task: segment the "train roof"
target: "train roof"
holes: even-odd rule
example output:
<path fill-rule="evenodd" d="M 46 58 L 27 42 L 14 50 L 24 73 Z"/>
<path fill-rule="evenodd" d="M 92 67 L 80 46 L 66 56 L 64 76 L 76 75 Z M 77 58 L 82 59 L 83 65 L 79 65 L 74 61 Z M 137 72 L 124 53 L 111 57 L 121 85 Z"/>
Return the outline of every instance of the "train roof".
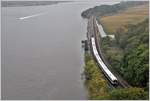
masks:
<path fill-rule="evenodd" d="M 110 71 L 104 63 L 100 57 L 96 48 L 95 41 L 94 37 L 91 38 L 93 51 L 96 58 L 98 62 L 101 66 L 102 68 L 106 73 L 112 80 L 117 80 L 117 79 Z"/>

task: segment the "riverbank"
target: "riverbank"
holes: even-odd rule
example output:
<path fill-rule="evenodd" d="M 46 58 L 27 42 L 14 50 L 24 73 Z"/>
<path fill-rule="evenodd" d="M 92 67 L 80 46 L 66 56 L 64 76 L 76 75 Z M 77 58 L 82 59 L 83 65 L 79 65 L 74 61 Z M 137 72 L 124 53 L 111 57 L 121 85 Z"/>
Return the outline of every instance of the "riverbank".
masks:
<path fill-rule="evenodd" d="M 102 99 L 99 97 L 106 96 L 107 96 L 108 88 L 108 84 L 106 83 L 108 83 L 104 78 L 104 76 L 100 70 L 96 63 L 93 59 L 91 55 L 87 52 L 86 51 L 84 55 L 85 64 L 84 69 L 85 81 L 85 85 L 88 91 L 88 98 L 91 99 L 95 100 L 96 99 Z"/>
<path fill-rule="evenodd" d="M 85 86 L 88 92 L 88 99 L 91 100 L 141 100 L 139 99 L 143 100 L 148 99 L 148 92 L 145 92 L 144 89 L 135 87 L 127 88 L 113 88 L 109 87 L 108 82 L 105 78 L 102 72 L 99 68 L 96 63 L 92 57 L 89 53 L 85 52 L 84 56 L 85 62 L 84 70 L 85 80 Z"/>

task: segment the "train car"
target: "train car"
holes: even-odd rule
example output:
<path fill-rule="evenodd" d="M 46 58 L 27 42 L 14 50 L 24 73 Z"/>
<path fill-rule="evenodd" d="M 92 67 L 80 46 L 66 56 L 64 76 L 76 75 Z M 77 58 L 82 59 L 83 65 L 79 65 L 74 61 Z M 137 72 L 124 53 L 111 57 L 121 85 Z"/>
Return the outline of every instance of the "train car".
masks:
<path fill-rule="evenodd" d="M 113 85 L 117 85 L 118 83 L 118 82 L 117 78 L 113 75 L 104 63 L 100 57 L 97 50 L 95 42 L 95 38 L 93 37 L 91 37 L 92 50 L 94 55 L 96 59 L 96 60 L 100 66 L 102 70 L 106 76 L 110 81 Z"/>

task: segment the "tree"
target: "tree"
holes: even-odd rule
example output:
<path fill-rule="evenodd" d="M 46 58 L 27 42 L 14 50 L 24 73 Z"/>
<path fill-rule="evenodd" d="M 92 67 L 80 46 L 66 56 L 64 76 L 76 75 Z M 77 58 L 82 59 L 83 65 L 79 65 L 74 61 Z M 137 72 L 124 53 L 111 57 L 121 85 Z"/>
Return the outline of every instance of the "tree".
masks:
<path fill-rule="evenodd" d="M 148 95 L 149 97 L 148 92 L 146 92 L 141 88 L 126 88 L 124 89 L 116 89 L 111 92 L 109 96 L 110 99 L 113 100 L 117 100 L 115 99 L 120 100 L 144 100 L 148 99 Z"/>

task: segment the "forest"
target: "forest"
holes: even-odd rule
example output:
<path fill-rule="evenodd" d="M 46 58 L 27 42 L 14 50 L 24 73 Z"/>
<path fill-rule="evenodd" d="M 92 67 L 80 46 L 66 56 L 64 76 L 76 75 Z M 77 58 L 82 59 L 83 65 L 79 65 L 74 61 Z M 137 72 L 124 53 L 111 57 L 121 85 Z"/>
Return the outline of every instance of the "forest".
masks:
<path fill-rule="evenodd" d="M 107 60 L 108 60 L 112 67 L 113 68 L 119 72 L 132 86 L 143 87 L 148 91 L 149 81 L 148 82 L 149 78 L 149 26 L 148 19 L 147 19 L 142 22 L 136 25 L 132 25 L 128 26 L 128 31 L 124 33 L 122 30 L 120 30 L 115 34 L 116 40 L 111 40 L 109 37 L 102 39 L 102 44 L 105 56 Z"/>
<path fill-rule="evenodd" d="M 123 78 L 123 79 L 127 81 L 131 86 L 130 88 L 112 89 L 111 90 L 106 87 L 104 87 L 108 89 L 106 90 L 105 91 L 104 95 L 100 95 L 100 94 L 96 96 L 91 98 L 92 99 L 100 99 L 111 100 L 109 99 L 116 100 L 122 100 L 122 99 L 126 100 L 130 100 L 149 99 L 149 47 L 149 20 L 148 15 L 144 13 L 145 14 L 144 18 L 142 15 L 141 17 L 138 23 L 126 23 L 123 27 L 121 26 L 113 32 L 109 31 L 111 30 L 106 30 L 106 32 L 111 32 L 107 34 L 114 34 L 116 39 L 112 39 L 109 37 L 102 38 L 102 43 L 101 41 L 102 49 L 105 58 L 109 63 L 111 67 L 109 68 L 112 68 L 118 72 Z M 131 7 L 135 7 L 140 5 L 144 5 L 149 1 L 136 1 L 134 2 L 122 2 L 118 4 L 112 5 L 104 5 L 91 8 L 85 11 L 81 14 L 83 18 L 88 18 L 93 15 L 96 17 L 99 22 L 103 24 L 100 18 L 104 19 L 102 18 L 106 16 L 116 15 L 120 12 L 121 12 Z M 109 22 L 107 25 L 103 26 L 105 31 L 105 29 L 109 29 Z M 133 17 L 133 21 L 135 21 L 136 17 L 135 15 L 131 17 Z M 97 89 L 97 87 L 93 85 L 93 90 Z M 118 20 L 116 19 L 112 19 L 116 21 Z M 143 12 L 139 12 L 139 14 L 141 13 Z M 124 19 L 127 20 L 128 22 L 128 19 Z M 88 67 L 87 63 L 86 66 Z M 146 12 L 148 11 L 147 9 Z M 121 15 L 120 18 L 122 17 Z M 126 30 L 123 29 L 125 28 Z"/>

